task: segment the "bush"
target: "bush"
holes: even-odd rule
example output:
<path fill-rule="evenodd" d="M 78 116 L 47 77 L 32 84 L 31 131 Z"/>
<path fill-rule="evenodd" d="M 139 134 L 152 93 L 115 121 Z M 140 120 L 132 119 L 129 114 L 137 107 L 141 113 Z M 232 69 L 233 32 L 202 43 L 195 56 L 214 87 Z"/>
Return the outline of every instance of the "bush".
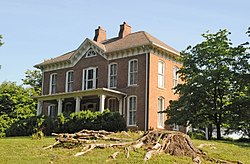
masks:
<path fill-rule="evenodd" d="M 202 139 L 202 140 L 206 139 L 205 132 L 198 130 L 194 130 L 196 131 L 190 131 L 187 133 L 191 139 Z"/>
<path fill-rule="evenodd" d="M 56 123 L 58 127 L 58 132 L 63 132 L 74 133 L 83 129 L 100 130 L 113 131 L 113 132 L 126 130 L 126 123 L 124 119 L 119 113 L 111 112 L 109 110 L 105 110 L 103 113 L 97 112 L 92 112 L 88 110 L 84 111 L 82 111 L 78 113 L 72 113 L 69 117 L 69 118 L 62 116 L 64 115 L 59 115 L 56 120 Z"/>
<path fill-rule="evenodd" d="M 54 132 L 59 133 L 74 133 L 79 131 L 83 129 L 96 130 L 103 130 L 115 132 L 120 131 L 126 130 L 126 123 L 123 117 L 119 113 L 113 112 L 106 110 L 102 113 L 98 112 L 93 112 L 86 110 L 87 111 L 82 111 L 78 113 L 73 113 L 69 115 L 61 113 L 55 119 L 51 119 L 50 117 L 42 115 L 40 116 L 35 116 L 20 120 L 17 121 L 10 126 L 3 124 L 5 123 L 4 119 L 0 120 L 0 124 L 6 125 L 6 136 L 31 136 L 38 139 L 44 135 L 50 135 Z M 1 133 L 1 128 L 0 131 Z"/>

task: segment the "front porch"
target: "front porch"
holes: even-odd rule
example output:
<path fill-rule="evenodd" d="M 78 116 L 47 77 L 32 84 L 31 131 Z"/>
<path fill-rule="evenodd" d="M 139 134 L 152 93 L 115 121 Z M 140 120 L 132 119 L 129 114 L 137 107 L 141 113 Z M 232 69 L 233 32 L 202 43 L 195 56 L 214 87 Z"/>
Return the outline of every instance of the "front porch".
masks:
<path fill-rule="evenodd" d="M 37 109 L 37 115 L 43 114 L 52 116 L 53 117 L 63 112 L 70 113 L 75 112 L 77 113 L 83 110 L 99 111 L 102 112 L 107 108 L 114 112 L 119 112 L 123 116 L 125 107 L 123 107 L 123 99 L 126 95 L 126 94 L 118 91 L 105 88 L 97 88 L 99 89 L 94 89 L 82 91 L 77 91 L 66 93 L 58 93 L 49 95 L 45 95 L 37 97 L 38 102 Z"/>

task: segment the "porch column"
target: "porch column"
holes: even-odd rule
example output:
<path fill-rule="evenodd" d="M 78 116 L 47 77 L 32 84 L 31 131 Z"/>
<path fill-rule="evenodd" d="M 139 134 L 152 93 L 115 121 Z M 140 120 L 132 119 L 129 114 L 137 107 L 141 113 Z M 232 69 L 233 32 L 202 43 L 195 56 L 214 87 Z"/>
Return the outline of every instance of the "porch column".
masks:
<path fill-rule="evenodd" d="M 107 96 L 103 95 L 100 95 L 99 97 L 100 101 L 99 106 L 99 110 L 101 113 L 104 112 L 105 98 Z"/>
<path fill-rule="evenodd" d="M 41 114 L 42 112 L 42 104 L 43 102 L 42 101 L 38 101 L 37 108 L 37 116 Z"/>
<path fill-rule="evenodd" d="M 62 114 L 62 104 L 63 100 L 61 99 L 56 100 L 58 101 L 58 107 L 57 105 L 58 109 L 58 116 L 61 112 Z"/>
<path fill-rule="evenodd" d="M 80 111 L 80 104 L 81 98 L 79 97 L 74 98 L 76 99 L 75 110 L 76 113 L 79 113 Z"/>
<path fill-rule="evenodd" d="M 122 114 L 122 108 L 123 104 L 122 99 L 121 97 L 118 101 L 119 101 L 119 112 L 121 116 Z"/>

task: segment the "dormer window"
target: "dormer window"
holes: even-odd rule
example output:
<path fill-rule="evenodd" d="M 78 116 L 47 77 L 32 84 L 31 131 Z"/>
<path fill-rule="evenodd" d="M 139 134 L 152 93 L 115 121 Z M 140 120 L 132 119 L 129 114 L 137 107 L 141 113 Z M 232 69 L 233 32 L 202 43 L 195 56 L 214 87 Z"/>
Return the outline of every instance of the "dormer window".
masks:
<path fill-rule="evenodd" d="M 87 53 L 86 52 L 86 57 L 91 57 L 96 56 L 96 52 L 92 49 L 89 49 Z"/>

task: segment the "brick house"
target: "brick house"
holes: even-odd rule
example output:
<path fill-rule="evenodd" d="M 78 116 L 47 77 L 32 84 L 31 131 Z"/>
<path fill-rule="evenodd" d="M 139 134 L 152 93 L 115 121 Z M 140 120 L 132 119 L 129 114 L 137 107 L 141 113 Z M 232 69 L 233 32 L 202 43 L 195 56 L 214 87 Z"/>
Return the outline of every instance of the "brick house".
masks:
<path fill-rule="evenodd" d="M 173 87 L 179 82 L 176 72 L 181 65 L 177 60 L 179 56 L 179 52 L 162 42 L 145 31 L 131 32 L 131 27 L 125 22 L 120 25 L 120 30 L 118 36 L 110 39 L 106 39 L 106 32 L 103 28 L 99 27 L 95 30 L 95 35 L 93 40 L 86 38 L 80 46 L 75 50 L 54 58 L 44 61 L 34 67 L 41 69 L 43 76 L 42 95 L 38 97 L 37 115 L 42 114 L 49 115 L 53 117 L 62 112 L 78 112 L 82 110 L 103 111 L 108 108 L 112 111 L 116 111 L 123 115 L 129 128 L 134 128 L 142 130 L 147 130 L 150 128 L 179 128 L 175 126 L 171 127 L 165 127 L 166 114 L 157 112 L 165 110 L 169 104 L 169 100 L 177 99 L 179 95 L 174 95 Z"/>

